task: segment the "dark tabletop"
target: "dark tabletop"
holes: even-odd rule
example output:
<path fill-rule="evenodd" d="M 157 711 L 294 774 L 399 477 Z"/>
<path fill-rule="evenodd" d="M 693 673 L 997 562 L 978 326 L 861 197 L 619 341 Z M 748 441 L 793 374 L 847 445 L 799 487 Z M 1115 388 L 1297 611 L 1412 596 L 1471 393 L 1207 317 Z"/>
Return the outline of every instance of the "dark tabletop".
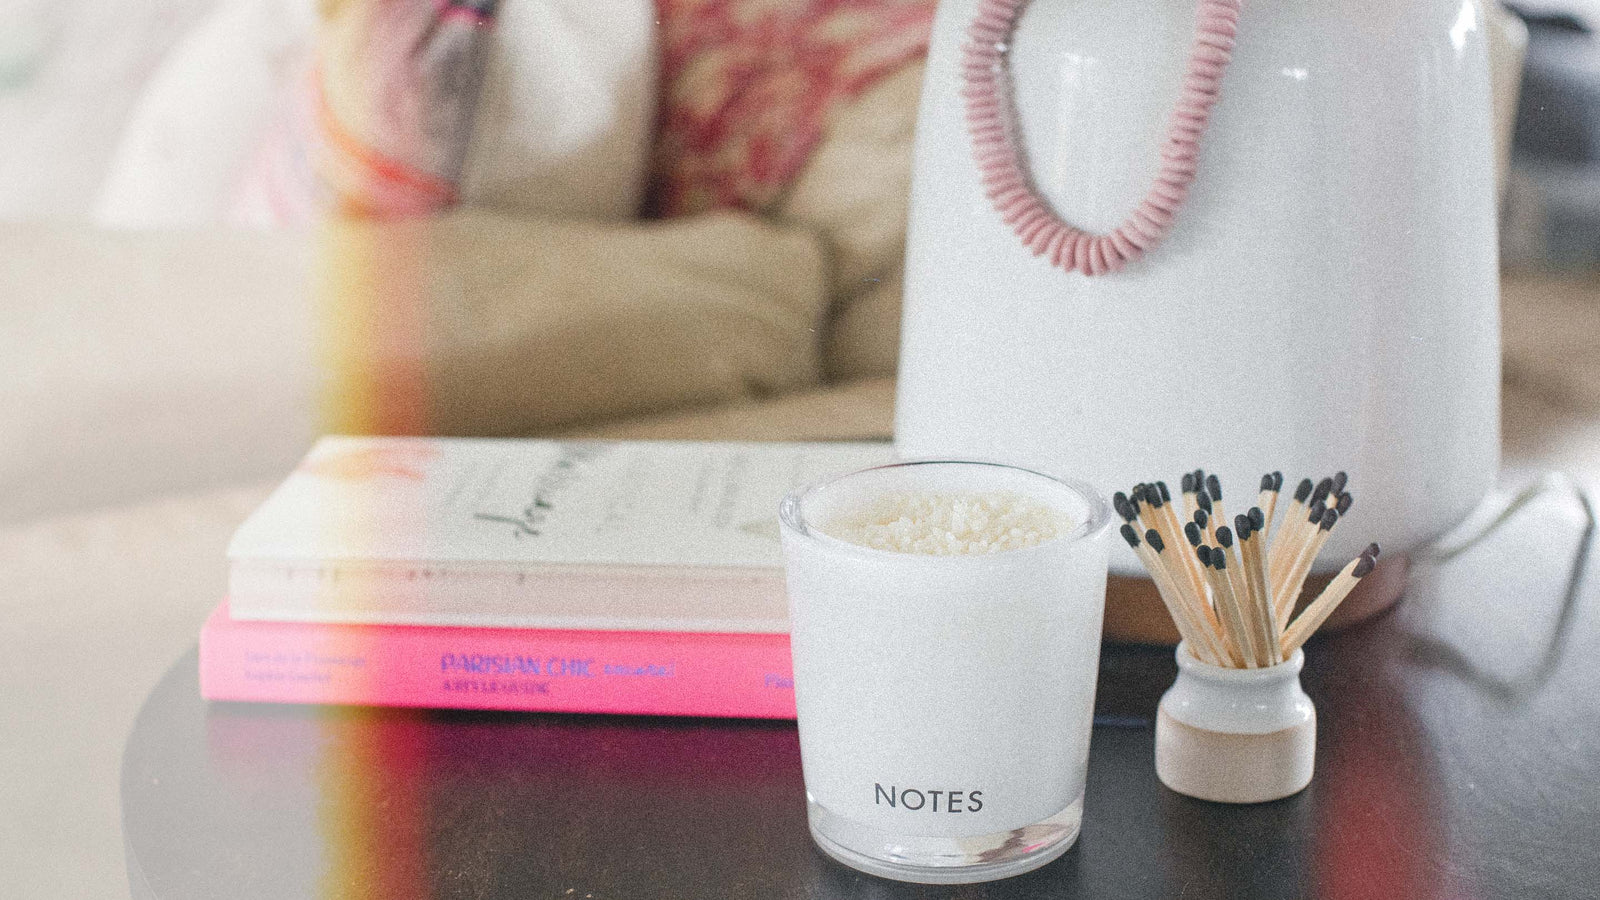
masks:
<path fill-rule="evenodd" d="M 1044 898 L 1600 898 L 1600 587 L 1587 570 L 1593 527 L 1587 501 L 1566 481 L 1551 477 L 1470 546 L 1449 543 L 1415 566 L 1406 597 L 1395 613 L 1308 645 L 1304 684 L 1319 710 L 1317 774 L 1305 793 L 1273 803 L 1237 808 L 1193 800 L 1165 790 L 1153 772 L 1151 715 L 1176 671 L 1168 650 L 1109 646 L 1103 652 L 1082 837 L 1063 858 L 1033 873 L 986 885 L 927 887 L 884 881 L 835 864 L 814 849 L 807 833 L 797 739 L 791 722 L 358 709 L 207 703 L 199 698 L 194 653 L 176 662 L 142 709 L 125 750 L 122 778 L 124 831 L 134 896 L 178 900 L 193 898 L 746 898 L 1013 897 Z"/>

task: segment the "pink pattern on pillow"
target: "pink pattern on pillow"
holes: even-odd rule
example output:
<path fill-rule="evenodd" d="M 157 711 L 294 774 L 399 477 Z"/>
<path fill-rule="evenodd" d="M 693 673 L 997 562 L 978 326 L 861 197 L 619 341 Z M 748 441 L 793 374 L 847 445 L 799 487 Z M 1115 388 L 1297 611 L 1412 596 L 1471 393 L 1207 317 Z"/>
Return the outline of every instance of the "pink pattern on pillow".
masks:
<path fill-rule="evenodd" d="M 664 90 L 660 131 L 655 152 L 651 212 L 665 217 L 723 208 L 764 210 L 774 203 L 801 169 L 823 134 L 830 111 L 926 51 L 935 0 L 659 0 Z"/>

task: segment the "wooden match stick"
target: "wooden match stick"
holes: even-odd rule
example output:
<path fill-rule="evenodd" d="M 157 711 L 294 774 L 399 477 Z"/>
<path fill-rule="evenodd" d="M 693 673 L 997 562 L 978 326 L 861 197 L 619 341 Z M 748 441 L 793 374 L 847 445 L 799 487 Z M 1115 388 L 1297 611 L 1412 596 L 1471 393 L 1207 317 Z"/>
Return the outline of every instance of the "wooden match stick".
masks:
<path fill-rule="evenodd" d="M 1181 546 L 1180 542 L 1184 532 L 1183 524 L 1179 521 L 1173 505 L 1170 501 L 1170 496 L 1167 492 L 1165 483 L 1157 481 L 1156 485 L 1161 498 L 1161 504 L 1158 510 L 1167 526 L 1166 532 L 1163 536 L 1176 547 Z"/>
<path fill-rule="evenodd" d="M 1261 508 L 1252 508 L 1246 517 L 1249 528 L 1249 545 L 1242 543 L 1240 548 L 1246 557 L 1246 563 L 1261 606 L 1261 626 L 1269 638 L 1268 643 L 1274 654 L 1274 663 L 1283 661 L 1277 655 L 1278 639 L 1281 635 L 1275 624 L 1273 597 L 1267 572 L 1267 556 L 1266 517 Z"/>
<path fill-rule="evenodd" d="M 1146 523 L 1147 530 L 1153 529 L 1160 533 L 1164 543 L 1175 548 L 1181 547 L 1183 539 L 1183 529 L 1178 524 L 1169 504 L 1161 500 L 1159 488 L 1147 484 L 1142 492 L 1142 499 L 1149 501 L 1143 505 L 1150 512 L 1140 520 Z M 1174 564 L 1183 568 L 1195 596 L 1203 602 L 1205 595 L 1204 576 L 1186 553 L 1178 552 L 1183 561 Z"/>
<path fill-rule="evenodd" d="M 1215 526 L 1212 503 L 1208 494 L 1203 489 L 1197 493 L 1197 504 L 1198 508 L 1194 518 L 1195 523 L 1199 526 L 1207 542 L 1213 541 L 1214 537 L 1213 530 Z"/>
<path fill-rule="evenodd" d="M 1350 511 L 1354 498 L 1344 489 L 1349 480 L 1343 471 L 1314 484 L 1308 479 L 1301 480 L 1275 535 L 1271 534 L 1283 482 L 1281 471 L 1262 476 L 1258 489 L 1259 504 L 1233 519 L 1230 529 L 1218 477 L 1199 470 L 1184 474 L 1180 485 L 1183 504 L 1176 504 L 1165 482 L 1140 483 L 1129 494 L 1115 493 L 1112 504 L 1123 521 L 1122 534 L 1144 564 L 1180 634 L 1198 658 L 1212 664 L 1248 669 L 1279 664 L 1311 635 L 1375 565 L 1378 549 L 1376 543 L 1351 562 L 1297 618 L 1294 614 L 1297 599 L 1335 524 Z"/>
<path fill-rule="evenodd" d="M 1282 585 L 1283 593 L 1286 600 L 1278 609 L 1277 625 L 1281 629 L 1285 628 L 1301 593 L 1305 582 L 1315 561 L 1331 535 L 1331 531 L 1339 519 L 1338 512 L 1326 509 L 1312 538 L 1306 545 Z"/>
<path fill-rule="evenodd" d="M 1291 567 L 1304 543 L 1315 537 L 1317 522 L 1311 521 L 1308 517 L 1297 521 L 1292 519 L 1285 522 L 1286 526 L 1293 525 L 1295 529 L 1286 533 L 1287 541 L 1274 541 L 1273 549 L 1275 554 L 1271 561 L 1270 571 L 1275 585 L 1281 581 L 1286 570 Z M 1307 509 L 1315 509 L 1319 504 L 1326 506 L 1326 501 L 1331 491 L 1332 478 L 1325 478 L 1315 486 L 1306 502 Z M 1276 555 L 1281 548 L 1284 552 L 1282 556 Z"/>
<path fill-rule="evenodd" d="M 1271 523 L 1282 484 L 1283 477 L 1281 472 L 1275 471 L 1262 477 L 1258 493 L 1257 507 L 1262 510 L 1267 526 Z M 1255 530 L 1265 532 L 1265 527 Z"/>
<path fill-rule="evenodd" d="M 1204 534 L 1199 523 L 1203 518 L 1197 518 L 1197 522 L 1191 522 L 1185 525 L 1184 534 L 1190 545 L 1192 551 L 1198 551 L 1200 547 L 1205 545 Z M 1202 573 L 1205 564 L 1200 561 L 1197 553 L 1192 553 L 1185 556 L 1194 562 L 1196 573 L 1201 575 L 1202 583 L 1210 584 Z M 1211 621 L 1220 629 L 1220 623 L 1213 610 Z M 1204 510 L 1197 511 L 1197 517 L 1204 517 Z M 1203 598 L 1205 592 L 1203 590 L 1200 593 Z M 1210 610 L 1209 604 L 1206 609 Z"/>
<path fill-rule="evenodd" d="M 1259 551 L 1260 535 L 1248 514 L 1239 514 L 1235 520 L 1235 532 L 1237 536 L 1239 556 L 1246 589 L 1245 601 L 1258 646 L 1265 651 L 1264 666 L 1277 663 L 1278 634 L 1275 628 L 1273 610 L 1267 594 Z M 1252 514 L 1261 515 L 1259 508 L 1252 508 Z"/>
<path fill-rule="evenodd" d="M 1205 571 L 1212 593 L 1228 649 L 1238 667 L 1254 667 L 1255 663 L 1248 639 L 1249 631 L 1229 584 L 1224 555 L 1221 549 L 1203 545 L 1197 552 L 1197 556 L 1205 565 Z"/>
<path fill-rule="evenodd" d="M 1292 609 L 1294 598 L 1286 596 L 1287 582 L 1291 571 L 1307 547 L 1309 538 L 1314 537 L 1327 509 L 1319 503 L 1311 506 L 1308 514 L 1290 531 L 1288 540 L 1282 543 L 1275 541 L 1271 551 L 1281 556 L 1282 562 L 1274 569 L 1269 563 L 1268 582 L 1274 602 L 1275 620 L 1279 622 L 1280 631 L 1287 614 L 1286 610 Z M 1291 522 L 1284 522 L 1284 530 L 1289 530 Z"/>
<path fill-rule="evenodd" d="M 1140 539 L 1132 524 L 1125 522 L 1121 529 L 1122 537 L 1136 553 L 1150 574 L 1160 597 L 1182 638 L 1194 649 L 1197 656 L 1215 665 L 1223 664 L 1211 643 L 1200 636 L 1196 625 L 1191 619 L 1187 606 L 1179 598 L 1179 592 L 1164 564 L 1150 547 Z"/>
<path fill-rule="evenodd" d="M 1210 501 L 1208 512 L 1211 518 L 1211 534 L 1214 540 L 1215 531 L 1218 526 L 1225 526 L 1229 520 L 1222 503 L 1222 492 L 1219 479 L 1214 473 L 1205 477 L 1205 488 Z"/>
<path fill-rule="evenodd" d="M 1226 649 L 1222 629 L 1206 605 L 1204 592 L 1185 591 L 1173 573 L 1174 565 L 1165 542 L 1158 532 L 1153 529 L 1145 533 L 1145 541 L 1156 558 L 1156 563 L 1166 574 L 1174 593 L 1174 599 L 1183 609 L 1193 632 L 1200 642 L 1200 646 L 1222 665 L 1226 665 L 1230 655 Z M 1173 550 L 1176 555 L 1187 555 L 1178 550 Z"/>
<path fill-rule="evenodd" d="M 1311 604 L 1303 611 L 1285 631 L 1280 643 L 1280 652 L 1285 657 L 1291 655 L 1325 622 L 1328 617 L 1363 578 L 1375 568 L 1376 555 L 1369 556 L 1364 553 L 1348 564 Z"/>
<path fill-rule="evenodd" d="M 1338 513 L 1341 519 L 1348 515 L 1349 510 L 1353 504 L 1353 496 L 1348 493 L 1340 493 L 1335 495 L 1337 499 L 1335 503 L 1331 504 Z"/>
<path fill-rule="evenodd" d="M 1283 547 L 1290 541 L 1293 532 L 1300 524 L 1308 508 L 1306 502 L 1315 488 L 1310 479 L 1303 479 L 1296 488 L 1292 501 L 1276 534 L 1271 535 L 1271 541 L 1268 547 L 1268 571 L 1274 574 L 1280 565 L 1280 555 L 1283 551 Z"/>
<path fill-rule="evenodd" d="M 1219 552 L 1227 564 L 1215 566 L 1225 574 L 1230 601 L 1238 608 L 1243 629 L 1244 645 L 1241 649 L 1246 650 L 1253 664 L 1259 667 L 1267 664 L 1266 659 L 1270 654 L 1269 643 L 1263 642 L 1261 630 L 1258 626 L 1254 604 L 1251 600 L 1247 573 L 1234 547 L 1235 541 L 1233 530 L 1226 526 L 1216 529 Z"/>

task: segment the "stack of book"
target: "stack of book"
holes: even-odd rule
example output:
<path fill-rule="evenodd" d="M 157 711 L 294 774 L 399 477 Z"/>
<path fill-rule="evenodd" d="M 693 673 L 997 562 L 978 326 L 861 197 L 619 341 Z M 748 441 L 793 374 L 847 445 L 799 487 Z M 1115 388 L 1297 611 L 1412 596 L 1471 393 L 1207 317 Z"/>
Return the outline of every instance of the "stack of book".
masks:
<path fill-rule="evenodd" d="M 431 438 L 327 437 L 318 442 L 301 465 L 238 530 L 230 546 L 229 598 L 205 622 L 200 639 L 201 694 L 212 700 L 709 716 L 794 717 L 794 703 L 776 515 L 779 499 L 793 487 L 891 459 L 888 444 L 779 444 L 688 442 L 573 442 Z"/>

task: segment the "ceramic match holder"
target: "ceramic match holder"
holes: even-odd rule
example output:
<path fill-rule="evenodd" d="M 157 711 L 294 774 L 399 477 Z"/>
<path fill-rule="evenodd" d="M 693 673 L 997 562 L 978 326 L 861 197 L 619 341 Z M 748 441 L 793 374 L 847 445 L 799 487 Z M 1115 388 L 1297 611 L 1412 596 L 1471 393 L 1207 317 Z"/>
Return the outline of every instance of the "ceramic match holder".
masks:
<path fill-rule="evenodd" d="M 1305 655 L 1298 648 L 1287 660 L 1272 666 L 1248 669 L 1226 668 L 1204 663 L 1191 654 L 1186 643 L 1177 646 L 1178 677 L 1159 702 L 1155 738 L 1155 759 L 1158 778 L 1172 790 L 1198 799 L 1227 803 L 1257 803 L 1287 797 L 1305 788 L 1314 773 L 1316 710 L 1298 681 Z"/>

